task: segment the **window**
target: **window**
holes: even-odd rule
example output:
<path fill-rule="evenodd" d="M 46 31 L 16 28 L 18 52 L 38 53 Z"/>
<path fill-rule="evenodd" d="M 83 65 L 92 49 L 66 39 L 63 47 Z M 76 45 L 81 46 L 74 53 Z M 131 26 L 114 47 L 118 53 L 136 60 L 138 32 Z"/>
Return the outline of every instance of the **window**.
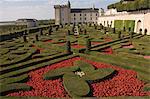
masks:
<path fill-rule="evenodd" d="M 77 18 L 74 18 L 74 22 L 76 19 Z"/>
<path fill-rule="evenodd" d="M 76 14 L 73 15 L 76 16 Z"/>
<path fill-rule="evenodd" d="M 79 19 L 82 20 L 82 18 Z"/>
<path fill-rule="evenodd" d="M 92 21 L 92 16 L 91 19 Z"/>
<path fill-rule="evenodd" d="M 85 16 L 87 15 L 85 14 L 84 14 Z"/>
<path fill-rule="evenodd" d="M 86 18 L 85 19 L 86 21 Z"/>
<path fill-rule="evenodd" d="M 79 15 L 82 16 L 82 14 Z"/>
<path fill-rule="evenodd" d="M 98 16 L 97 12 L 96 15 L 97 16 Z"/>

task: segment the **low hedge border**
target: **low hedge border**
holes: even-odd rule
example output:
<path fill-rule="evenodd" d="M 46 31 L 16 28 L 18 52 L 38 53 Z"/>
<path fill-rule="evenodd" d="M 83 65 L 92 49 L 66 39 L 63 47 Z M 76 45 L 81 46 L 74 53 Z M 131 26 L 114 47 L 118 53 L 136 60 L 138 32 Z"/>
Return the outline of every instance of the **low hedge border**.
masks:
<path fill-rule="evenodd" d="M 88 54 L 88 56 L 80 53 L 77 55 L 81 55 L 80 56 L 85 58 L 89 57 L 87 58 L 94 61 L 99 61 L 110 64 L 121 67 L 127 69 L 129 69 L 137 71 L 138 75 L 137 73 L 137 78 L 145 82 L 150 82 L 150 78 L 146 76 L 149 75 L 149 72 L 146 68 L 147 68 L 146 65 L 144 70 L 142 69 L 140 68 L 142 67 L 143 68 L 143 66 L 139 67 L 141 66 L 139 66 L 135 65 L 140 63 L 137 62 L 136 64 L 131 64 L 133 65 L 131 66 L 130 67 L 128 62 L 128 65 L 123 63 L 118 63 L 118 60 L 117 63 L 112 60 L 110 60 L 110 58 L 114 58 L 114 56 L 110 55 L 105 55 L 105 58 L 103 54 L 99 55 L 101 56 L 101 58 L 97 58 L 97 56 L 94 56 L 91 54 L 94 52 L 91 52 L 89 56 Z M 120 62 L 126 61 L 125 60 L 125 59 L 121 59 Z M 93 55 L 97 54 L 95 55 L 98 55 L 96 51 L 95 54 Z M 126 60 L 127 62 L 128 57 Z M 145 69 L 147 70 L 146 72 Z M 116 55 L 115 57 L 117 57 Z M 145 61 L 147 61 L 146 59 Z"/>
<path fill-rule="evenodd" d="M 20 90 L 26 91 L 31 90 L 31 87 L 23 83 L 15 83 L 13 84 L 3 85 L 1 86 L 0 95 L 2 96 L 6 95 L 11 92 L 14 92 Z"/>
<path fill-rule="evenodd" d="M 22 63 L 17 64 L 12 66 L 6 67 L 0 69 L 0 74 L 2 74 L 10 72 L 16 70 L 23 69 L 23 68 L 31 66 L 44 62 L 54 59 L 64 56 L 70 55 L 67 53 L 59 53 L 61 54 L 46 57 L 43 58 L 30 60 Z"/>
<path fill-rule="evenodd" d="M 32 55 L 36 53 L 36 49 L 32 48 L 32 50 L 31 50 L 27 53 L 25 55 L 21 55 L 23 56 L 19 58 L 10 62 L 4 62 L 0 64 L 0 67 L 8 66 L 16 64 L 24 61 L 31 57 Z"/>
<path fill-rule="evenodd" d="M 51 59 L 47 58 L 49 59 L 46 59 L 46 61 L 44 60 L 41 60 L 45 62 L 42 62 L 42 63 L 39 61 L 35 62 L 40 64 L 33 65 L 29 67 L 29 66 L 28 67 L 29 64 L 27 65 L 28 64 L 25 64 L 23 69 L 20 69 L 20 67 L 16 67 L 19 69 L 13 69 L 17 71 L 12 71 L 12 70 L 8 73 L 1 75 L 0 74 L 0 79 L 6 78 L 9 77 L 14 76 L 28 72 L 32 70 L 39 69 L 37 68 L 45 67 L 45 66 L 53 64 L 57 62 L 61 62 L 62 61 L 73 57 L 77 57 L 78 55 L 63 54 L 63 55 L 55 57 L 55 58 Z M 30 63 L 30 65 L 31 64 L 33 63 Z M 26 66 L 27 66 L 28 66 L 27 68 Z M 52 61 L 49 61 L 50 60 Z"/>
<path fill-rule="evenodd" d="M 10 84 L 13 83 L 17 83 L 22 82 L 22 83 L 29 78 L 28 74 L 24 74 L 16 77 L 10 78 L 5 78 L 0 80 L 0 85 Z"/>

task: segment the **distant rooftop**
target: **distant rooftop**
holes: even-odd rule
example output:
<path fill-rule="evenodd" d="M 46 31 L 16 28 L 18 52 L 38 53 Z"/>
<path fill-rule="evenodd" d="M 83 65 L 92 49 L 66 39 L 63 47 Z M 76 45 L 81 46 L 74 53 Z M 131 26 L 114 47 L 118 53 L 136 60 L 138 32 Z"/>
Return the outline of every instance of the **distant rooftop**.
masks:
<path fill-rule="evenodd" d="M 98 12 L 100 10 L 97 8 L 73 8 L 72 10 L 71 8 L 71 13 L 76 13 L 89 12 Z"/>

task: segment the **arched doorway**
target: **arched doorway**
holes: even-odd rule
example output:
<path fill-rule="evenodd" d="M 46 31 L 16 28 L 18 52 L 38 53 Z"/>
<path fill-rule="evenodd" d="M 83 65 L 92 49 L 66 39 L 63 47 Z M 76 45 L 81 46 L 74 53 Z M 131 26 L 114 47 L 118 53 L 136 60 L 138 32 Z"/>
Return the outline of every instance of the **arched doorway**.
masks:
<path fill-rule="evenodd" d="M 136 32 L 139 33 L 140 33 L 140 29 L 142 29 L 142 24 L 141 20 L 139 20 L 137 21 L 137 25 Z"/>

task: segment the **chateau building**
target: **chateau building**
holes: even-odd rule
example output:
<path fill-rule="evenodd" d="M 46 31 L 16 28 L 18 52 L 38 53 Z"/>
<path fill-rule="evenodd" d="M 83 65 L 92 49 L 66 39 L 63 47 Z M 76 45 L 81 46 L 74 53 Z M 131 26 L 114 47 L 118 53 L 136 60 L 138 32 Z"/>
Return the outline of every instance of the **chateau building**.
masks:
<path fill-rule="evenodd" d="M 70 24 L 85 23 L 97 23 L 98 21 L 99 13 L 99 9 L 94 7 L 92 8 L 71 8 L 71 5 L 69 0 L 67 5 L 56 5 L 54 6 L 55 10 L 55 23 L 56 25 L 65 24 L 72 23 Z"/>
<path fill-rule="evenodd" d="M 132 8 L 132 5 L 129 4 L 134 4 L 134 2 L 139 0 L 122 0 L 118 3 L 109 5 L 111 6 L 109 7 L 108 5 L 108 9 L 105 13 L 104 10 L 102 8 L 100 9 L 94 7 L 92 8 L 71 8 L 71 5 L 69 1 L 67 5 L 56 5 L 54 6 L 55 10 L 55 23 L 56 25 L 72 23 L 70 24 L 87 23 L 101 24 L 106 27 L 110 27 L 122 30 L 125 26 L 126 30 L 128 28 L 132 28 L 132 32 L 133 31 L 137 33 L 142 33 L 142 34 L 146 33 L 148 35 L 150 35 L 150 4 L 149 0 L 145 0 L 144 3 L 145 1 L 147 5 L 145 7 L 145 3 L 142 5 L 146 8 L 143 9 L 139 8 Z M 129 9 L 128 7 L 122 7 L 122 4 L 127 6 L 128 5 L 129 5 Z M 115 4 L 116 6 L 117 5 L 116 7 L 120 7 L 120 9 L 115 8 Z M 119 25 L 117 26 L 116 27 L 116 23 Z M 127 8 L 125 9 L 121 10 L 123 9 L 121 8 Z M 117 23 L 117 22 L 121 22 L 121 24 L 119 23 Z M 134 10 L 137 9 L 139 10 Z M 136 4 L 137 2 L 135 3 Z"/>

